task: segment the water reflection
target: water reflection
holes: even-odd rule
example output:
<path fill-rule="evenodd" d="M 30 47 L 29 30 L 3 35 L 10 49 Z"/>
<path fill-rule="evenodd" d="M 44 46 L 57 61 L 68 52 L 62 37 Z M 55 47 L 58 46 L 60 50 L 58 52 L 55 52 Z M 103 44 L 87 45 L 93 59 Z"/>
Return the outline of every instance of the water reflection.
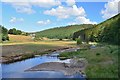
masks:
<path fill-rule="evenodd" d="M 79 74 L 77 74 L 70 76 L 66 76 L 62 73 L 61 72 L 49 71 L 40 71 L 28 72 L 24 72 L 25 70 L 37 65 L 42 63 L 49 62 L 64 62 L 69 63 L 70 59 L 65 60 L 61 60 L 58 58 L 57 57 L 58 53 L 54 53 L 50 55 L 46 55 L 34 58 L 29 59 L 22 61 L 9 64 L 1 64 L 2 68 L 2 77 L 5 78 L 81 78 L 83 77 Z"/>

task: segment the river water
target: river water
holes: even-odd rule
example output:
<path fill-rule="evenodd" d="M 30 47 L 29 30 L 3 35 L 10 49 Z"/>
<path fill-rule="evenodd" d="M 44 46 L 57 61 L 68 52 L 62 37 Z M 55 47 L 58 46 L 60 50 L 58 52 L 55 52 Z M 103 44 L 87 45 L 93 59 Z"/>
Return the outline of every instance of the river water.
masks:
<path fill-rule="evenodd" d="M 47 62 L 62 62 L 69 63 L 70 59 L 65 60 L 61 60 L 56 56 L 59 55 L 59 52 L 53 52 L 52 54 L 48 55 L 39 56 L 34 58 L 29 59 L 17 62 L 8 64 L 1 64 L 2 72 L 2 78 L 79 78 L 83 79 L 83 76 L 81 74 L 77 73 L 73 75 L 69 76 L 65 76 L 62 72 L 52 71 L 33 71 L 25 72 L 25 70 L 26 70 L 37 65 Z"/>

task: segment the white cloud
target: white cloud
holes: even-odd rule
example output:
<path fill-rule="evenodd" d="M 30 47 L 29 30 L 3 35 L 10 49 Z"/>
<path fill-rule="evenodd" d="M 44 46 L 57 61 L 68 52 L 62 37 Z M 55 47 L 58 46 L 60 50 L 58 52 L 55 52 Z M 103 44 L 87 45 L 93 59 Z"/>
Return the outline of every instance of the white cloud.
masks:
<path fill-rule="evenodd" d="M 14 7 L 16 11 L 20 13 L 24 13 L 31 14 L 35 12 L 32 8 L 32 6 L 27 2 L 16 2 L 18 1 L 14 2 L 15 1 L 13 0 L 13 2 L 6 2 L 11 5 L 12 5 L 13 9 Z"/>
<path fill-rule="evenodd" d="M 59 0 L 2 0 L 2 2 L 11 3 L 18 3 L 27 4 L 25 3 L 32 5 L 37 5 L 41 7 L 51 7 L 61 5 L 61 1 Z"/>
<path fill-rule="evenodd" d="M 72 6 L 75 5 L 75 0 L 66 0 L 66 2 L 68 6 Z"/>
<path fill-rule="evenodd" d="M 49 8 L 54 6 L 58 6 L 62 4 L 61 3 L 59 0 L 34 0 L 34 1 L 30 3 L 33 5 L 35 5 L 41 7 Z"/>
<path fill-rule="evenodd" d="M 13 23 L 23 22 L 25 20 L 22 18 L 11 17 L 10 21 L 8 22 Z"/>
<path fill-rule="evenodd" d="M 86 14 L 84 8 L 80 7 L 79 8 L 75 5 L 74 4 L 71 8 L 70 6 L 68 7 L 58 6 L 57 8 L 53 8 L 50 10 L 48 10 L 44 11 L 44 14 L 48 15 L 55 16 L 59 19 L 65 19 L 70 17 L 74 17 L 75 19 L 75 21 L 68 23 L 69 25 L 80 24 L 97 24 L 97 22 L 91 21 L 91 20 L 86 18 Z"/>
<path fill-rule="evenodd" d="M 32 9 L 32 7 L 28 5 L 29 6 L 17 5 L 13 5 L 13 6 L 16 10 L 16 11 L 20 13 L 24 13 L 31 14 L 36 12 Z"/>
<path fill-rule="evenodd" d="M 102 17 L 105 19 L 107 19 L 116 15 L 117 13 L 118 15 L 118 0 L 111 0 L 113 1 L 108 1 L 110 2 L 106 3 L 104 7 L 106 8 L 100 12 L 104 15 Z"/>
<path fill-rule="evenodd" d="M 83 8 L 81 7 L 78 8 L 76 5 L 71 6 L 73 7 L 68 7 L 58 6 L 57 8 L 53 8 L 50 10 L 48 10 L 44 11 L 44 14 L 49 15 L 55 16 L 62 19 L 69 18 L 71 16 L 85 16 L 85 12 Z"/>
<path fill-rule="evenodd" d="M 91 21 L 92 20 L 85 18 L 87 17 L 82 17 L 80 16 L 76 18 L 76 22 L 80 24 L 97 24 L 97 22 Z"/>
<path fill-rule="evenodd" d="M 26 0 L 22 1 L 16 0 L 3 0 L 5 1 L 1 1 L 3 2 L 11 4 L 16 10 L 17 12 L 30 14 L 35 12 L 32 8 L 32 6 L 36 6 L 48 8 L 55 6 L 61 5 L 61 2 L 58 0 Z"/>
<path fill-rule="evenodd" d="M 80 23 L 74 22 L 70 22 L 66 25 L 73 25 L 78 24 Z"/>
<path fill-rule="evenodd" d="M 50 20 L 47 20 L 43 21 L 38 21 L 37 24 L 42 25 L 46 25 L 51 23 L 51 21 Z"/>
<path fill-rule="evenodd" d="M 89 19 L 85 17 L 77 16 L 79 17 L 76 17 L 75 21 L 68 23 L 68 25 L 69 25 L 82 24 L 97 24 L 97 22 L 92 21 Z"/>

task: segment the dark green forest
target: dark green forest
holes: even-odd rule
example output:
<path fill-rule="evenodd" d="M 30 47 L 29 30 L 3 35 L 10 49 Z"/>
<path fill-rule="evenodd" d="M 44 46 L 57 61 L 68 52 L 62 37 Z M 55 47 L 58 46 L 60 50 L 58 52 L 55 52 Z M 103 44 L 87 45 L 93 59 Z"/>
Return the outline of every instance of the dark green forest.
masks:
<path fill-rule="evenodd" d="M 82 40 L 86 41 L 99 42 L 107 43 L 114 44 L 119 44 L 120 46 L 119 40 L 120 42 L 120 36 L 119 38 L 120 32 L 120 25 L 119 27 L 120 23 L 119 20 L 120 22 L 120 14 L 119 14 L 115 16 L 97 25 L 87 29 L 81 30 L 78 31 L 73 34 L 73 39 L 80 37 L 79 36 L 83 39 Z"/>

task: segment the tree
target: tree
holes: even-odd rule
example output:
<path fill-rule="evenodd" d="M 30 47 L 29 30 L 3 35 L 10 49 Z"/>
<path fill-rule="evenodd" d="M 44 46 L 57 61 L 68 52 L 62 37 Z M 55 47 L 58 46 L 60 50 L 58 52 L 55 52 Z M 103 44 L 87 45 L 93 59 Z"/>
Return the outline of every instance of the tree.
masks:
<path fill-rule="evenodd" d="M 12 30 L 11 28 L 8 32 L 8 34 L 21 35 L 22 33 L 22 31 L 20 30 L 18 30 L 14 28 Z"/>
<path fill-rule="evenodd" d="M 8 34 L 13 34 L 13 29 L 10 29 L 8 32 Z"/>
<path fill-rule="evenodd" d="M 22 31 L 20 30 L 16 30 L 16 34 L 18 35 L 21 35 L 22 33 Z"/>
<path fill-rule="evenodd" d="M 81 41 L 80 37 L 76 39 L 77 43 L 77 45 L 83 44 L 82 43 L 82 39 Z"/>
<path fill-rule="evenodd" d="M 16 36 L 16 29 L 14 27 L 12 30 L 11 28 L 8 32 L 8 34 L 15 34 Z"/>
<path fill-rule="evenodd" d="M 13 34 L 16 35 L 17 35 L 17 31 L 14 27 L 13 29 Z"/>
<path fill-rule="evenodd" d="M 90 36 L 89 41 L 94 42 L 94 36 L 92 31 L 92 34 Z"/>
<path fill-rule="evenodd" d="M 8 31 L 5 27 L 0 25 L 0 31 L 1 35 L 0 36 L 1 36 L 0 41 L 4 41 L 9 40 Z"/>

